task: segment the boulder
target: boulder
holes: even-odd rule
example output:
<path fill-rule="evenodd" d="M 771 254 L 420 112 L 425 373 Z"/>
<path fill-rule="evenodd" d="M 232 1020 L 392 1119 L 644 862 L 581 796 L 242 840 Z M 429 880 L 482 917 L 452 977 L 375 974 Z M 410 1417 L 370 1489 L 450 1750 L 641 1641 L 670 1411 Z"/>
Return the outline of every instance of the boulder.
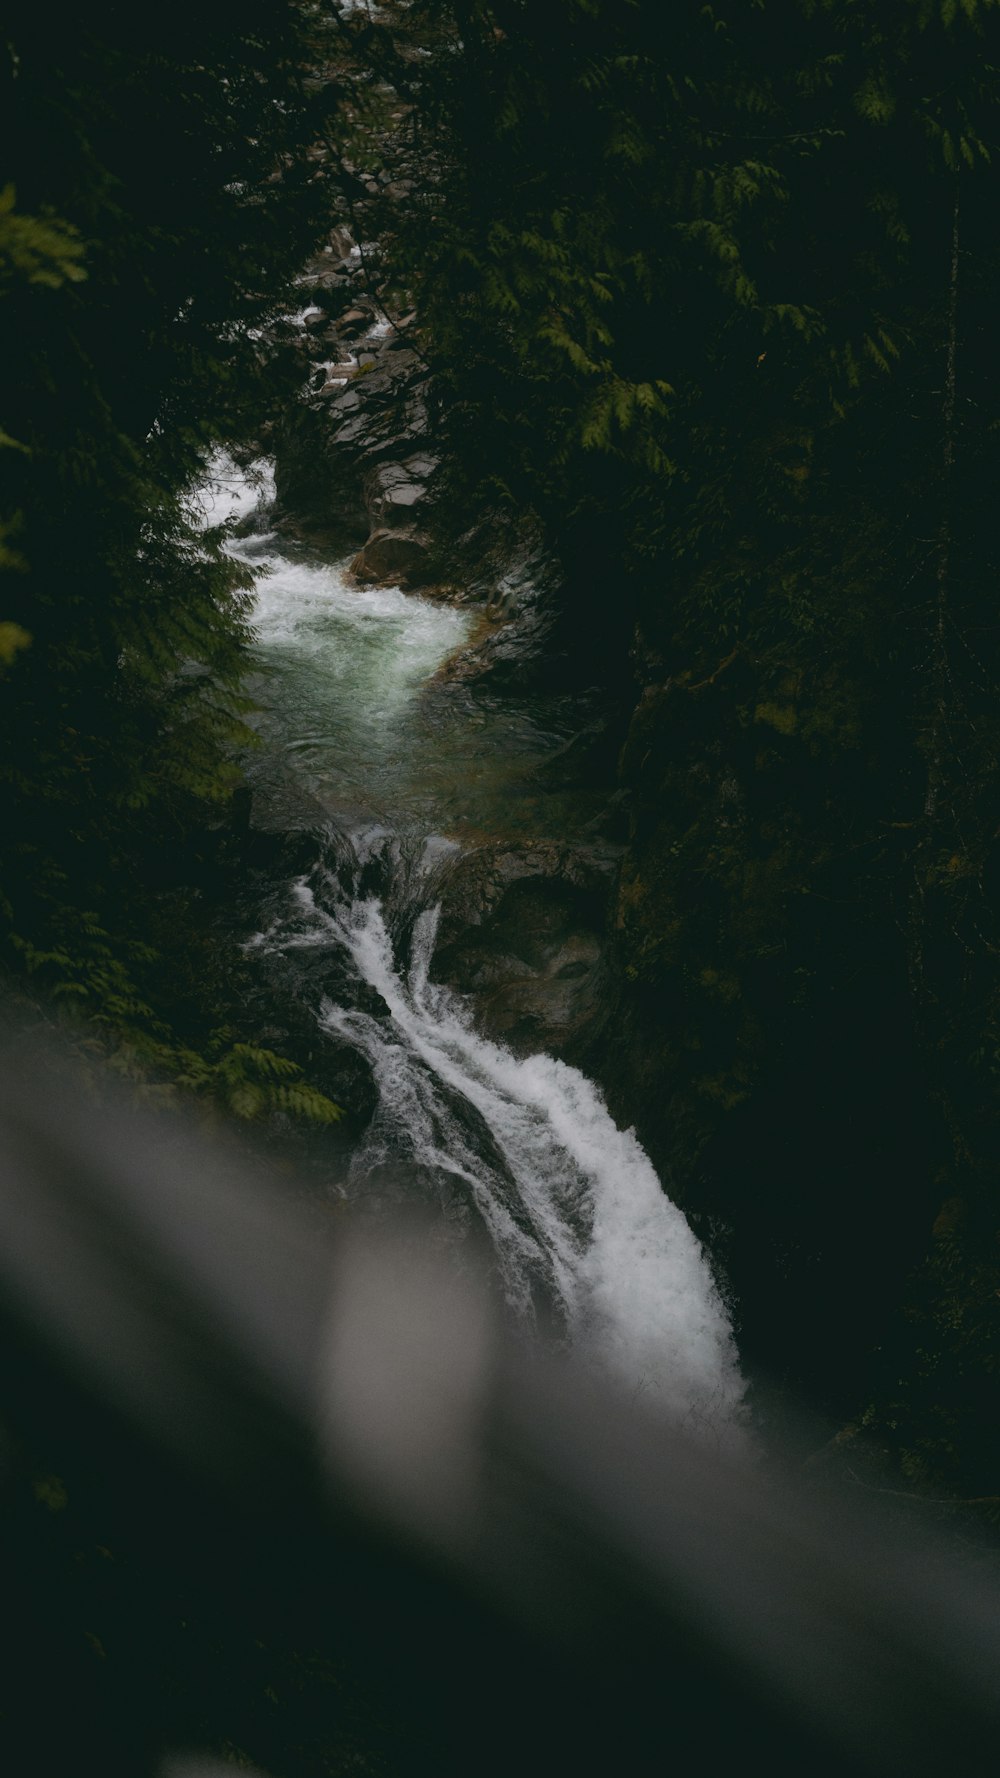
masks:
<path fill-rule="evenodd" d="M 349 230 L 343 226 L 335 226 L 330 232 L 330 250 L 334 256 L 341 260 L 347 259 L 356 244 Z"/>
<path fill-rule="evenodd" d="M 319 392 L 322 396 L 337 397 L 344 391 L 353 375 L 354 368 L 353 364 L 336 364 L 321 367 L 319 374 L 321 379 L 318 383 Z"/>
<path fill-rule="evenodd" d="M 388 528 L 408 522 L 412 515 L 413 509 L 426 496 L 426 489 L 423 484 L 408 480 L 395 483 L 385 491 L 383 506 L 383 521 Z"/>
<path fill-rule="evenodd" d="M 351 565 L 352 572 L 360 581 L 391 583 L 402 581 L 413 584 L 419 581 L 427 560 L 428 540 L 420 532 L 383 529 L 372 534 Z"/>
<path fill-rule="evenodd" d="M 612 849 L 568 847 L 545 842 L 521 847 L 495 846 L 462 856 L 444 882 L 439 940 L 432 967 L 432 977 L 476 997 L 477 1017 L 484 1029 L 523 1053 L 541 1048 L 551 1053 L 573 1053 L 590 1041 L 602 1022 L 607 1002 L 605 937 L 616 855 Z"/>
<path fill-rule="evenodd" d="M 439 465 L 439 458 L 428 454 L 416 454 L 406 458 L 402 466 L 414 480 L 426 483 L 434 473 Z"/>

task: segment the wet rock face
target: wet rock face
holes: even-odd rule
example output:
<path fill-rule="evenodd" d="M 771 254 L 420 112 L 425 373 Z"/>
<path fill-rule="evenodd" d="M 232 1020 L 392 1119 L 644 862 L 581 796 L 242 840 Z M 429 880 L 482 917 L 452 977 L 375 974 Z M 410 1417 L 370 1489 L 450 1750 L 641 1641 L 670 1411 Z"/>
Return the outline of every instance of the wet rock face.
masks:
<path fill-rule="evenodd" d="M 426 537 L 414 529 L 383 529 L 373 533 L 350 565 L 358 580 L 365 582 L 405 582 L 411 586 L 417 585 L 426 571 L 428 544 Z"/>
<path fill-rule="evenodd" d="M 522 848 L 488 847 L 460 858 L 444 885 L 439 940 L 432 971 L 435 979 L 475 997 L 479 1028 L 525 1054 L 540 1049 L 563 1055 L 580 1053 L 602 1021 L 606 998 L 605 930 L 616 861 L 611 853 L 546 843 Z"/>
<path fill-rule="evenodd" d="M 363 288 L 363 269 L 350 245 L 338 241 L 308 269 L 302 285 L 310 299 L 300 315 L 289 318 L 277 341 L 306 363 L 308 380 L 304 397 L 275 425 L 270 443 L 275 457 L 279 522 L 345 546 L 364 544 L 356 570 L 363 580 L 416 584 L 423 579 L 427 540 L 419 526 L 437 461 L 431 445 L 426 395 L 429 373 L 415 345 L 417 319 L 412 313 L 393 319 Z M 406 533 L 406 548 L 386 541 L 386 533 Z"/>
<path fill-rule="evenodd" d="M 365 494 L 369 515 L 375 527 L 389 530 L 410 526 L 420 506 L 427 498 L 428 478 L 436 465 L 434 459 L 424 456 L 414 456 L 403 463 L 379 463 L 366 479 Z"/>

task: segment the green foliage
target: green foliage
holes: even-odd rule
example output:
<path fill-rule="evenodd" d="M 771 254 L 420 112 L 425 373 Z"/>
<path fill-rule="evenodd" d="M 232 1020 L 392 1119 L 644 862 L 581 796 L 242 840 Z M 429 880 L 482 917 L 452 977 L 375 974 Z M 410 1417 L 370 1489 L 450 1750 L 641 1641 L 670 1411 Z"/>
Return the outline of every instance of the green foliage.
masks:
<path fill-rule="evenodd" d="M 0 374 L 0 567 L 4 573 L 0 633 L 0 959 L 97 1025 L 105 1041 L 191 1082 L 198 1073 L 189 1043 L 163 1021 L 170 965 L 146 943 L 162 888 L 201 859 L 240 779 L 236 753 L 251 742 L 243 680 L 249 631 L 250 576 L 188 509 L 189 492 L 216 440 L 254 437 L 278 399 L 277 368 L 261 345 L 261 327 L 286 304 L 288 285 L 327 223 L 326 196 L 311 179 L 316 99 L 303 87 L 304 19 L 296 5 L 216 0 L 151 12 L 100 1 L 60 21 L 54 54 L 51 22 L 26 4 L 7 12 L 0 68 L 0 164 L 10 181 L 0 192 L 0 309 L 6 338 L 19 341 Z M 325 1101 L 292 1075 L 276 1080 L 277 1059 L 232 1047 L 205 1057 L 198 1083 L 246 1115 L 277 1108 L 326 1117 Z"/>
<path fill-rule="evenodd" d="M 87 275 L 81 263 L 84 248 L 75 230 L 56 220 L 22 215 L 17 212 L 15 187 L 9 184 L 0 190 L 0 299 L 10 284 L 17 281 L 56 288 L 67 281 L 79 281 Z M 0 522 L 0 570 L 24 567 L 23 558 L 7 541 L 16 534 L 21 522 L 21 513 L 13 513 Z M 28 634 L 18 624 L 0 623 L 0 667 L 10 665 L 16 653 L 28 644 Z M 28 447 L 20 440 L 13 437 L 0 424 L 0 451 L 12 449 L 28 455 Z"/>
<path fill-rule="evenodd" d="M 57 288 L 67 281 L 80 281 L 87 276 L 82 261 L 84 249 L 78 231 L 57 219 L 20 215 L 16 209 L 16 193 L 13 184 L 0 188 L 0 290 L 13 279 L 22 279 L 28 283 Z"/>
<path fill-rule="evenodd" d="M 21 651 L 30 646 L 31 638 L 28 632 L 20 625 L 8 622 L 0 622 L 0 668 L 9 667 Z M 2 565 L 2 557 L 0 557 L 0 565 Z"/>
<path fill-rule="evenodd" d="M 305 1079 L 299 1066 L 269 1050 L 251 1044 L 229 1041 L 230 1034 L 224 1032 L 213 1040 L 208 1055 L 184 1050 L 179 1058 L 178 1084 L 214 1098 L 240 1119 L 256 1119 L 280 1113 L 321 1125 L 337 1122 L 343 1114 L 340 1108 Z"/>

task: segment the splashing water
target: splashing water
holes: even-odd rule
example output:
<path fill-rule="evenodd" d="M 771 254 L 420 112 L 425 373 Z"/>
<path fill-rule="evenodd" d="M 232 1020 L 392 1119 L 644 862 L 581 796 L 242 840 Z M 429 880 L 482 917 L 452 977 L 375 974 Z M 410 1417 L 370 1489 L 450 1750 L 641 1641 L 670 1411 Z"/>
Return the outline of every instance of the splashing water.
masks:
<path fill-rule="evenodd" d="M 574 1348 L 675 1422 L 738 1438 L 742 1387 L 731 1330 L 704 1253 L 681 1212 L 670 1202 L 634 1133 L 617 1129 L 596 1086 L 575 1068 L 543 1054 L 521 1059 L 474 1031 L 470 1006 L 461 996 L 429 980 L 439 910 L 427 907 L 415 918 L 407 966 L 398 967 L 383 904 L 377 897 L 355 898 L 343 892 L 333 871 L 322 867 L 295 884 L 289 923 L 256 941 L 269 947 L 326 945 L 347 953 L 360 980 L 376 990 L 386 1010 L 380 1015 L 325 999 L 319 1010 L 320 1025 L 366 1055 L 379 1089 L 379 1108 L 351 1170 L 356 1187 L 389 1158 L 435 1171 L 468 1194 L 491 1237 L 508 1303 L 519 1318 L 531 1323 L 544 1303 Z"/>
<path fill-rule="evenodd" d="M 263 516 L 275 500 L 274 467 L 268 458 L 257 459 L 245 470 L 241 469 L 227 452 L 217 451 L 207 465 L 205 479 L 192 496 L 191 509 L 196 522 L 204 527 L 243 522 L 258 513 Z"/>

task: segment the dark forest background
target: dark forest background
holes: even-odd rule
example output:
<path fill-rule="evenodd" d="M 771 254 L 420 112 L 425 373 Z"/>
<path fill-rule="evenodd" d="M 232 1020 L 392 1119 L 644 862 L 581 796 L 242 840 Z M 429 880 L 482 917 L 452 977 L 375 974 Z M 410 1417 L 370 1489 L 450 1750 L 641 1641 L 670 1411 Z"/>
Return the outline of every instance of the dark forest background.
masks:
<path fill-rule="evenodd" d="M 189 905 L 210 881 L 246 744 L 246 575 L 193 520 L 186 500 L 214 443 L 254 446 L 295 398 L 295 365 L 268 344 L 297 270 L 333 227 L 351 224 L 366 170 L 393 173 L 364 222 L 379 243 L 372 285 L 414 300 L 445 454 L 446 510 L 536 516 L 563 562 L 572 619 L 632 695 L 618 771 L 630 815 L 614 920 L 628 1081 L 607 1070 L 612 1104 L 645 1106 L 644 1133 L 704 1222 L 726 1225 L 732 1281 L 774 1282 L 782 1314 L 745 1310 L 747 1345 L 779 1367 L 800 1316 L 820 1325 L 799 1380 L 884 1447 L 905 1485 L 996 1504 L 1000 1488 L 996 1395 L 1000 1301 L 1000 627 L 994 518 L 1000 448 L 1000 359 L 996 347 L 1000 9 L 989 0 L 774 0 L 666 5 L 660 0 L 452 0 L 356 11 L 249 0 L 139 9 L 99 0 L 53 28 L 40 9 L 16 4 L 0 36 L 0 471 L 0 944 L 11 991 L 39 996 L 149 1092 L 191 1088 L 243 1115 L 335 1118 L 337 1108 L 286 1058 L 246 1042 L 215 1006 L 215 978 L 231 964 L 199 948 Z"/>

